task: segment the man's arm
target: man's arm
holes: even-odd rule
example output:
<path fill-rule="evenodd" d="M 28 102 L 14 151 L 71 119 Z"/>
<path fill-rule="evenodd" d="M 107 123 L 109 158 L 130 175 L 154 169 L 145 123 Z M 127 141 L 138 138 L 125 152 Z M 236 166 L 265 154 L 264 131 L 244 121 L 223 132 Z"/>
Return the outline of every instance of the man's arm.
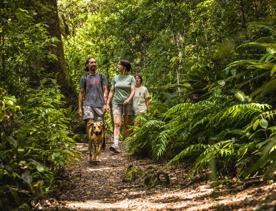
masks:
<path fill-rule="evenodd" d="M 108 96 L 108 89 L 106 85 L 104 87 L 103 85 L 104 97 L 104 104 L 106 105 L 107 104 Z"/>
<path fill-rule="evenodd" d="M 83 101 L 85 93 L 85 92 L 83 88 L 81 88 L 80 91 L 78 98 L 78 112 L 80 117 L 82 117 L 83 113 Z"/>
<path fill-rule="evenodd" d="M 108 89 L 106 85 L 105 86 L 104 84 L 103 89 L 104 95 L 103 93 L 104 97 L 104 103 L 103 112 L 106 112 L 107 111 L 107 107 L 108 93 Z"/>

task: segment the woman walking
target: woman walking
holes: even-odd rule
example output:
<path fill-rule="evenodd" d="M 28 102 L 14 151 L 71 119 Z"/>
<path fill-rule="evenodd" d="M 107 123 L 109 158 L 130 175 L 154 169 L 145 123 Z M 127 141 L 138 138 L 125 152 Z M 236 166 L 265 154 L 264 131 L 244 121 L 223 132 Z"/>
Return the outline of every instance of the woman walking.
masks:
<path fill-rule="evenodd" d="M 144 86 L 142 84 L 143 80 L 141 75 L 137 74 L 135 77 L 136 82 L 135 89 L 135 93 L 133 99 L 133 108 L 136 116 L 137 115 L 143 114 L 149 112 L 149 94 L 148 89 Z"/>
<path fill-rule="evenodd" d="M 113 77 L 112 81 L 112 85 L 109 94 L 107 102 L 107 110 L 110 110 L 109 106 L 112 99 L 112 109 L 114 125 L 114 144 L 110 148 L 111 151 L 116 152 L 120 152 L 119 144 L 120 142 L 120 138 L 122 123 L 122 118 L 124 118 L 124 137 L 128 136 L 129 130 L 128 126 L 131 124 L 133 114 L 132 99 L 134 95 L 135 89 L 135 80 L 133 76 L 129 74 L 131 67 L 131 63 L 127 60 L 120 60 L 117 66 L 120 73 Z"/>

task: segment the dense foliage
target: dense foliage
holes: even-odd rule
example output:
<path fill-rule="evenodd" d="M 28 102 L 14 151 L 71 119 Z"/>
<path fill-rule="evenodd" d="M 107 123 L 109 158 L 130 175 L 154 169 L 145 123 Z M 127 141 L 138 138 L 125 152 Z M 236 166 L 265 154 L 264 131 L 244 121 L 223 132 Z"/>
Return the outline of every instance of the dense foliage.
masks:
<path fill-rule="evenodd" d="M 74 118 L 74 113 L 64 102 L 71 102 L 60 93 L 78 93 L 80 77 L 83 73 L 85 61 L 90 54 L 97 58 L 99 72 L 107 74 L 109 82 L 116 70 L 116 64 L 120 58 L 129 59 L 133 65 L 132 74 L 141 73 L 144 78 L 143 82 L 148 88 L 151 94 L 151 113 L 141 117 L 139 127 L 135 127 L 133 133 L 127 140 L 130 153 L 141 154 L 172 164 L 176 162 L 185 162 L 192 165 L 194 175 L 201 171 L 208 171 L 214 176 L 229 175 L 243 178 L 259 175 L 269 175 L 275 170 L 276 148 L 276 99 L 275 95 L 276 89 L 276 37 L 275 0 L 196 0 L 190 1 L 172 0 L 58 0 L 58 7 L 60 20 L 56 19 L 56 1 L 2 1 L 1 18 L 0 120 L 0 208 L 10 209 L 16 207 L 27 208 L 32 200 L 52 191 L 54 187 L 54 179 L 61 170 L 76 157 L 70 124 Z M 63 36 L 65 65 L 60 37 L 61 32 Z"/>
<path fill-rule="evenodd" d="M 141 73 L 144 78 L 144 82 L 152 94 L 151 113 L 140 119 L 143 124 L 134 129 L 134 133 L 127 139 L 130 152 L 138 154 L 145 154 L 154 159 L 169 160 L 171 164 L 177 161 L 192 163 L 195 175 L 198 171 L 208 169 L 215 175 L 229 175 L 243 177 L 247 177 L 259 174 L 268 174 L 275 171 L 275 111 L 276 99 L 274 94 L 276 90 L 275 71 L 275 6 L 275 2 L 268 0 L 243 0 L 225 1 L 217 0 L 173 1 L 156 1 L 146 0 L 124 1 L 117 0 L 103 1 L 88 1 L 86 7 L 81 0 L 76 0 L 70 3 L 66 1 L 60 1 L 61 16 L 67 17 L 81 10 L 88 12 L 87 16 L 82 15 L 76 16 L 63 24 L 69 28 L 65 38 L 66 57 L 70 67 L 70 72 L 77 90 L 79 78 L 82 73 L 83 64 L 88 54 L 93 55 L 100 61 L 99 68 L 111 78 L 115 72 L 115 65 L 119 58 L 128 58 L 134 66 L 132 73 Z M 63 9 L 70 6 L 70 13 Z"/>
<path fill-rule="evenodd" d="M 28 210 L 34 200 L 42 197 L 54 190 L 55 184 L 55 179 L 63 170 L 65 166 L 76 159 L 75 144 L 71 134 L 70 123 L 72 116 L 72 112 L 66 108 L 64 101 L 64 96 L 61 94 L 60 87 L 57 83 L 56 70 L 49 69 L 49 63 L 54 64 L 58 57 L 52 52 L 48 50 L 57 44 L 58 39 L 49 33 L 49 27 L 45 22 L 41 21 L 48 10 L 47 4 L 43 5 L 39 2 L 25 1 L 3 1 L 1 5 L 1 43 L 0 96 L 0 210 L 8 210 L 17 209 Z"/>
<path fill-rule="evenodd" d="M 43 83 L 38 90 L 29 89 L 24 98 L 24 103 L 19 107 L 14 96 L 9 96 L 2 89 L 0 101 L 1 109 L 0 114 L 1 135 L 0 156 L 1 160 L 0 179 L 0 190 L 1 196 L 0 204 L 2 208 L 9 209 L 18 206 L 27 208 L 30 203 L 29 199 L 39 198 L 53 189 L 55 176 L 67 164 L 74 160 L 76 157 L 74 150 L 74 142 L 69 136 L 70 131 L 68 127 L 70 118 L 66 115 L 69 111 L 59 108 L 63 103 L 60 92 L 57 85 L 49 80 L 47 87 Z"/>

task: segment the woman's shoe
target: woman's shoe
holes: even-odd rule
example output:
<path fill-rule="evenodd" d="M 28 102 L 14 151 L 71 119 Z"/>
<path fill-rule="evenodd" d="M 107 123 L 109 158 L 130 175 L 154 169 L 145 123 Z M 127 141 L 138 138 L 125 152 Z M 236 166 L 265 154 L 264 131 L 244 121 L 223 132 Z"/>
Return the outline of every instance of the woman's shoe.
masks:
<path fill-rule="evenodd" d="M 120 153 L 121 151 L 119 148 L 119 146 L 115 146 L 114 144 L 110 146 L 110 151 L 114 152 L 115 153 Z"/>

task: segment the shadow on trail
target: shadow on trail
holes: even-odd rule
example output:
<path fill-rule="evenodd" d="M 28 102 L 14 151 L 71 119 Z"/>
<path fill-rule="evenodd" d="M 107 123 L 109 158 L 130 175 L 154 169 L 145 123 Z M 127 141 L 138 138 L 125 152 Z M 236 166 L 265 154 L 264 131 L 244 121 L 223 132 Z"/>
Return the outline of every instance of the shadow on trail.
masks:
<path fill-rule="evenodd" d="M 184 168 L 172 168 L 167 170 L 171 180 L 171 184 L 166 187 L 161 185 L 151 188 L 144 187 L 142 183 L 136 182 L 123 182 L 123 177 L 127 167 L 131 164 L 141 167 L 143 169 L 153 165 L 157 168 L 161 168 L 161 164 L 157 164 L 150 160 L 145 159 L 143 160 L 134 159 L 125 153 L 125 148 L 121 154 L 114 154 L 108 150 L 109 144 L 103 154 L 103 160 L 99 163 L 88 163 L 87 144 L 80 144 L 79 149 L 82 153 L 81 159 L 73 166 L 68 169 L 69 175 L 68 179 L 64 182 L 55 198 L 54 202 L 49 203 L 43 210 L 138 210 L 156 210 L 160 209 L 181 210 L 233 210 L 243 208 L 254 208 L 266 205 L 269 209 L 276 201 L 271 190 L 276 189 L 276 185 L 250 187 L 245 190 L 231 189 L 215 190 L 206 180 L 189 183 L 185 179 L 188 170 Z"/>

